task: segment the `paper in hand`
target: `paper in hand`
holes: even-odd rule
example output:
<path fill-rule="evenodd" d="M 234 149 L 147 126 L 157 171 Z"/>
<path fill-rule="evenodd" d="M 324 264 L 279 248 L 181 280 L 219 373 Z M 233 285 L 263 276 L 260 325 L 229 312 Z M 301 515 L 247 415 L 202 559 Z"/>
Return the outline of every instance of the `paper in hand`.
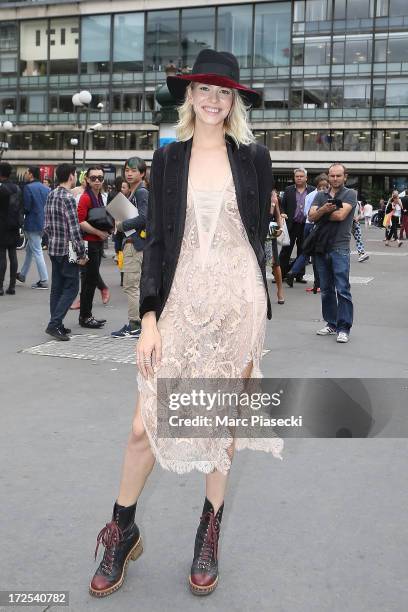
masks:
<path fill-rule="evenodd" d="M 138 216 L 138 212 L 136 207 L 120 192 L 119 192 L 106 207 L 107 210 L 115 220 L 117 222 L 122 222 L 127 220 L 132 219 Z M 137 230 L 130 230 L 123 233 L 127 236 L 129 236 Z"/>

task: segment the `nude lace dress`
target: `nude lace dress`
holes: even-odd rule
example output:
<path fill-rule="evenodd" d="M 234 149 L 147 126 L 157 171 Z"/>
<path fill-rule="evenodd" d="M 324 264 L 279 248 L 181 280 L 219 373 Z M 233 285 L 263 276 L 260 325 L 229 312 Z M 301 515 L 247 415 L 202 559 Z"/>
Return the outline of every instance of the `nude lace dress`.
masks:
<path fill-rule="evenodd" d="M 184 235 L 176 271 L 170 293 L 158 323 L 162 341 L 162 359 L 160 367 L 155 369 L 155 377 L 146 381 L 139 372 L 138 383 L 141 401 L 141 414 L 153 453 L 163 468 L 182 473 L 196 469 L 207 474 L 215 469 L 227 474 L 231 464 L 227 451 L 232 441 L 231 436 L 212 438 L 162 438 L 157 435 L 157 377 L 177 379 L 182 378 L 241 378 L 246 366 L 252 361 L 252 377 L 261 378 L 260 364 L 266 325 L 267 299 L 261 272 L 254 252 L 250 244 L 238 210 L 233 178 L 230 174 L 223 189 L 219 191 L 204 191 L 195 189 L 189 179 Z M 267 438 L 235 438 L 235 449 L 249 448 L 267 451 L 279 458 L 284 442 L 277 437 Z"/>

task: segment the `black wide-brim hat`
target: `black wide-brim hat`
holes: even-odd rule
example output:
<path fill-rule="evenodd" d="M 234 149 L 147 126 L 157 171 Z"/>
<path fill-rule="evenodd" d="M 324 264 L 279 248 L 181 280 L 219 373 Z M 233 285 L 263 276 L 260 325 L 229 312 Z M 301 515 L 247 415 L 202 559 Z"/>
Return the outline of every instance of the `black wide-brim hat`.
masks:
<path fill-rule="evenodd" d="M 238 91 L 246 104 L 256 107 L 260 100 L 259 93 L 239 83 L 240 78 L 238 61 L 233 54 L 226 52 L 220 52 L 210 49 L 203 49 L 198 55 L 194 63 L 191 73 L 187 74 L 171 76 L 167 76 L 167 85 L 170 92 L 179 104 L 183 103 L 185 98 L 185 94 L 188 84 L 193 81 L 208 84 L 227 87 Z"/>

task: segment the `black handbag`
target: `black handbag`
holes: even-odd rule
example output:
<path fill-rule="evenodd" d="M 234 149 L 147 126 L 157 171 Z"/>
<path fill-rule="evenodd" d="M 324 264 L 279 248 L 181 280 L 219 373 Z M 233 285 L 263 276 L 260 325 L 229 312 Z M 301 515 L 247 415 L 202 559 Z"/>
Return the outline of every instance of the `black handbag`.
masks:
<path fill-rule="evenodd" d="M 87 220 L 90 225 L 95 228 L 101 231 L 109 232 L 113 231 L 114 227 L 114 221 L 112 217 L 104 207 L 95 207 L 90 209 L 88 215 Z"/>

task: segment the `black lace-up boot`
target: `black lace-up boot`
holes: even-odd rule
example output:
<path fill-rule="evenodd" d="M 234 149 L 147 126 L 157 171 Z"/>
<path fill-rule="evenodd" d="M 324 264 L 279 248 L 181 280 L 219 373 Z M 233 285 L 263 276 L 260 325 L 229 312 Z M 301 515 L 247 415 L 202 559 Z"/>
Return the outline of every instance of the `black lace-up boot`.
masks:
<path fill-rule="evenodd" d="M 193 594 L 198 595 L 206 595 L 212 592 L 216 588 L 218 581 L 218 543 L 223 510 L 225 504 L 222 504 L 215 515 L 212 505 L 206 497 L 202 514 L 196 536 L 194 552 L 194 557 L 189 578 L 190 588 Z"/>
<path fill-rule="evenodd" d="M 100 532 L 97 537 L 97 543 L 95 554 L 95 560 L 100 542 L 105 548 L 103 558 L 90 584 L 90 594 L 97 597 L 105 597 L 119 589 L 124 581 L 127 566 L 130 560 L 136 560 L 143 551 L 142 541 L 138 527 L 134 522 L 136 508 L 136 504 L 125 508 L 115 503 L 112 519 Z"/>

